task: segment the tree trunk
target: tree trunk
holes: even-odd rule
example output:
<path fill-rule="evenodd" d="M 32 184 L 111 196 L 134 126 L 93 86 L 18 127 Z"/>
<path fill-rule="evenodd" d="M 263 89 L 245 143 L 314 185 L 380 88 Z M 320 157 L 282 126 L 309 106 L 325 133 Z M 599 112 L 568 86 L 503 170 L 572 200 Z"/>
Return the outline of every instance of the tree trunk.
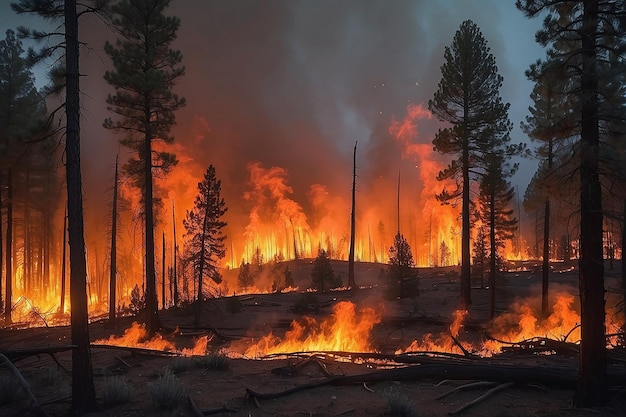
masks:
<path fill-rule="evenodd" d="M 65 311 L 65 304 L 66 282 L 66 264 L 67 256 L 66 252 L 67 246 L 67 207 L 64 214 L 63 231 L 62 249 L 61 266 L 61 283 L 60 306 L 59 311 L 62 315 Z"/>
<path fill-rule="evenodd" d="M 549 258 L 550 256 L 549 251 L 550 247 L 549 243 L 550 239 L 550 200 L 546 199 L 544 206 L 544 231 L 543 235 L 544 237 L 543 252 L 542 275 L 542 317 L 548 317 L 549 301 Z"/>
<path fill-rule="evenodd" d="M 116 289 L 117 281 L 116 283 L 117 261 L 116 241 L 117 229 L 117 210 L 118 188 L 118 156 L 116 156 L 115 175 L 114 181 L 113 196 L 112 218 L 111 229 L 110 264 L 109 300 L 109 322 L 114 323 L 116 316 Z"/>
<path fill-rule="evenodd" d="M 0 170 L 0 288 L 3 278 L 3 262 L 4 258 L 3 257 L 3 245 L 2 238 L 3 234 L 2 217 L 2 205 L 3 207 L 2 200 L 2 170 Z M 0 302 L 3 306 L 2 294 L 0 292 Z"/>
<path fill-rule="evenodd" d="M 7 177 L 7 220 L 6 243 L 6 277 L 5 290 L 6 294 L 5 299 L 5 309 L 4 313 L 5 321 L 5 326 L 12 323 L 12 299 L 13 273 L 12 260 L 14 255 L 13 248 L 13 201 L 12 178 L 12 168 L 9 167 Z"/>
<path fill-rule="evenodd" d="M 489 317 L 493 319 L 495 315 L 496 271 L 497 266 L 496 261 L 497 251 L 495 233 L 495 192 L 492 185 L 492 188 L 490 198 L 490 248 L 491 256 L 490 260 L 489 289 Z"/>
<path fill-rule="evenodd" d="M 70 279 L 71 325 L 72 344 L 78 346 L 72 352 L 72 393 L 71 414 L 80 415 L 95 409 L 96 401 L 90 350 L 86 285 L 87 272 L 85 250 L 80 155 L 79 53 L 78 26 L 78 18 L 75 1 L 65 0 L 64 4 L 65 16 L 66 70 L 66 173 L 70 251 Z"/>
<path fill-rule="evenodd" d="M 471 280 L 470 276 L 471 272 L 470 257 L 470 189 L 469 166 L 469 157 L 468 140 L 466 137 L 463 149 L 462 161 L 463 179 L 462 202 L 462 222 L 461 275 L 460 279 L 461 283 L 461 301 L 463 308 L 468 308 L 471 304 Z"/>
<path fill-rule="evenodd" d="M 626 306 L 626 258 L 625 254 L 626 242 L 626 199 L 624 199 L 623 215 L 622 234 L 621 247 L 622 251 L 621 260 L 621 278 L 622 286 L 623 302 Z M 626 320 L 623 324 L 623 330 L 626 334 Z"/>
<path fill-rule="evenodd" d="M 201 244 L 199 258 L 199 262 L 198 281 L 195 322 L 196 327 L 199 327 L 200 323 L 201 315 L 201 310 L 203 298 L 203 279 L 205 259 L 205 242 L 207 230 L 207 224 L 209 213 L 210 208 L 208 203 L 209 199 L 209 191 L 207 187 L 207 195 L 205 195 L 205 210 L 203 214 L 203 226 L 201 238 Z"/>
<path fill-rule="evenodd" d="M 152 137 L 150 121 L 151 113 L 147 98 L 144 109 L 145 131 L 143 158 L 144 162 L 145 191 L 144 200 L 145 232 L 145 257 L 146 289 L 145 294 L 146 302 L 147 324 L 147 331 L 151 337 L 162 327 L 160 321 L 158 314 L 158 306 L 156 288 L 155 256 L 153 198 L 152 162 L 151 160 L 152 152 L 151 143 Z"/>
<path fill-rule="evenodd" d="M 351 289 L 357 289 L 355 281 L 355 268 L 354 264 L 355 250 L 355 199 L 356 173 L 356 155 L 357 143 L 355 143 L 353 159 L 352 198 L 351 221 L 351 228 L 350 243 L 349 256 L 348 263 L 349 261 L 348 280 L 348 287 Z"/>
<path fill-rule="evenodd" d="M 582 108 L 581 117 L 581 147 L 580 151 L 581 193 L 580 260 L 579 285 L 581 308 L 581 334 L 579 380 L 574 399 L 574 406 L 579 407 L 591 407 L 605 404 L 607 400 L 607 382 L 605 326 L 604 276 L 601 189 L 598 170 L 599 141 L 598 90 L 596 66 L 596 47 L 595 38 L 598 28 L 598 0 L 584 0 L 583 5 L 582 42 L 582 64 L 581 87 Z"/>
<path fill-rule="evenodd" d="M 166 268 L 165 261 L 166 249 L 165 232 L 163 232 L 162 235 L 162 309 L 165 310 L 166 306 L 166 291 L 165 293 L 166 286 L 165 281 L 166 283 Z"/>
<path fill-rule="evenodd" d="M 172 268 L 173 272 L 172 276 L 173 282 L 173 301 L 174 307 L 177 307 L 179 302 L 178 294 L 177 269 L 177 253 L 176 230 L 175 214 L 174 205 L 174 201 L 172 201 L 172 210 L 173 232 L 173 264 Z"/>

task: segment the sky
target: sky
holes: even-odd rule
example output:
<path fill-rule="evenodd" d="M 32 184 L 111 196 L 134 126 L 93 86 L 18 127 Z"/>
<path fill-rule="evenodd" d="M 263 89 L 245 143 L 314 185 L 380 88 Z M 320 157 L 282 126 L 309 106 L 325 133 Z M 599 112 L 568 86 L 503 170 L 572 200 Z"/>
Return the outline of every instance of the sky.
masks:
<path fill-rule="evenodd" d="M 530 64 L 543 57 L 543 50 L 533 40 L 542 20 L 530 20 L 515 8 L 514 0 L 265 0 L 213 0 L 203 1 L 173 0 L 167 13 L 180 17 L 181 25 L 174 46 L 182 51 L 186 73 L 177 84 L 174 91 L 187 99 L 187 106 L 176 114 L 178 125 L 174 127 L 180 181 L 164 193 L 187 192 L 199 179 L 209 163 L 214 164 L 225 189 L 229 188 L 232 211 L 236 211 L 250 193 L 249 181 L 254 171 L 269 175 L 273 167 L 285 171 L 295 201 L 311 200 L 312 184 L 324 184 L 328 193 L 345 196 L 349 192 L 352 155 L 356 141 L 359 190 L 363 193 L 375 188 L 373 184 L 385 177 L 387 186 L 394 183 L 399 171 L 407 181 L 425 175 L 419 171 L 433 158 L 445 165 L 446 157 L 434 156 L 426 158 L 411 153 L 410 149 L 428 150 L 440 123 L 421 111 L 413 121 L 413 135 L 403 143 L 390 139 L 390 125 L 403 121 L 412 110 L 426 108 L 441 77 L 444 48 L 449 45 L 463 20 L 470 19 L 482 30 L 504 80 L 500 96 L 511 105 L 509 116 L 514 125 L 512 141 L 529 141 L 518 126 L 527 115 L 532 85 L 523 74 Z M 95 209 L 102 204 L 103 191 L 111 182 L 116 153 L 124 160 L 129 151 L 119 148 L 116 136 L 102 128 L 102 121 L 109 116 L 104 99 L 112 90 L 103 80 L 103 73 L 112 67 L 101 46 L 115 34 L 97 19 L 88 16 L 81 21 L 80 35 L 88 45 L 81 53 L 83 119 L 82 126 L 84 184 L 87 208 Z M 41 19 L 14 16 L 7 0 L 0 0 L 0 30 L 21 25 L 45 27 Z M 522 160 L 513 181 L 522 195 L 536 168 L 536 161 Z M 42 82 L 45 68 L 37 68 L 38 83 Z"/>

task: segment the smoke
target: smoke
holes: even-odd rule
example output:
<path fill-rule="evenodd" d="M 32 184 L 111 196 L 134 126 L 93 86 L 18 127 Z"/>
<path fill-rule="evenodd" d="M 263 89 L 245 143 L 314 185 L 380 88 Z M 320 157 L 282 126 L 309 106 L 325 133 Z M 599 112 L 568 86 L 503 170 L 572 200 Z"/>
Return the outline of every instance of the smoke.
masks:
<path fill-rule="evenodd" d="M 315 230 L 333 218 L 348 225 L 349 216 L 347 212 L 351 182 L 353 148 L 357 140 L 357 208 L 363 232 L 392 236 L 400 219 L 402 228 L 413 228 L 413 242 L 424 242 L 425 225 L 438 207 L 431 196 L 442 188 L 433 178 L 448 160 L 432 151 L 432 139 L 440 123 L 427 115 L 427 103 L 438 85 L 444 50 L 463 20 L 472 19 L 481 29 L 505 79 L 502 91 L 504 101 L 512 103 L 511 119 L 516 126 L 525 114 L 531 87 L 525 80 L 523 70 L 540 55 L 534 48 L 533 34 L 541 22 L 529 21 L 511 5 L 495 0 L 478 2 L 397 0 L 390 2 L 371 0 L 316 1 L 296 0 L 194 2 L 173 0 L 168 12 L 182 19 L 175 47 L 182 51 L 186 74 L 174 88 L 188 103 L 177 115 L 175 152 L 180 161 L 170 177 L 157 185 L 167 208 L 175 199 L 177 222 L 181 222 L 186 210 L 190 209 L 198 182 L 209 164 L 214 164 L 228 208 L 226 233 L 241 241 L 256 224 L 254 216 L 270 210 L 249 198 L 255 191 L 253 173 L 280 173 L 285 192 L 276 200 L 293 205 L 279 209 L 298 214 L 302 226 Z M 101 77 L 111 66 L 101 46 L 116 34 L 91 17 L 80 28 L 90 48 L 81 55 L 83 77 L 83 158 L 87 215 L 94 231 L 100 231 L 108 196 L 116 153 L 125 161 L 129 151 L 118 146 L 116 136 L 100 127 L 107 114 L 105 100 L 111 90 Z M 284 224 L 288 215 L 275 213 L 284 225 L 274 231 L 286 240 L 294 237 Z M 401 219 L 396 214 L 396 190 L 399 173 L 402 186 Z M 414 124 L 401 132 L 393 129 L 407 119 Z M 309 244 L 314 248 L 327 237 L 313 236 Z M 238 264 L 243 253 L 237 253 L 233 263 Z M 518 54 L 520 50 L 527 51 L 528 57 Z"/>

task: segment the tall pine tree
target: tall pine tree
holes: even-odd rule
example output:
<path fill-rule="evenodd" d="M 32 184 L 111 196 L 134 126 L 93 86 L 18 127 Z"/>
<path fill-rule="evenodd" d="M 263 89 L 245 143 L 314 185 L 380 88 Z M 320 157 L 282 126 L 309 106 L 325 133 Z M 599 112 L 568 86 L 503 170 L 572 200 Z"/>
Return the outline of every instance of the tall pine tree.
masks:
<path fill-rule="evenodd" d="M 485 141 L 508 135 L 511 129 L 508 113 L 509 104 L 503 103 L 499 93 L 503 78 L 498 73 L 495 58 L 491 53 L 486 41 L 476 24 L 469 20 L 465 20 L 455 35 L 451 46 L 445 48 L 444 57 L 445 61 L 441 68 L 442 77 L 433 98 L 428 102 L 429 110 L 440 120 L 448 124 L 445 128 L 439 129 L 433 141 L 434 149 L 442 154 L 452 155 L 454 158 L 447 168 L 440 172 L 437 179 L 442 180 L 451 179 L 460 180 L 460 187 L 451 192 L 445 189 L 437 198 L 445 202 L 461 197 L 462 203 L 461 280 L 461 303 L 467 306 L 471 303 L 470 256 L 470 174 L 480 166 L 481 154 L 484 150 Z"/>
<path fill-rule="evenodd" d="M 490 262 L 489 285 L 489 314 L 492 319 L 495 314 L 495 300 L 496 276 L 499 268 L 498 261 L 502 256 L 500 251 L 504 248 L 506 240 L 510 240 L 514 235 L 518 219 L 512 218 L 513 210 L 508 206 L 514 195 L 514 190 L 507 178 L 513 174 L 514 170 L 510 169 L 502 154 L 492 153 L 486 156 L 486 163 L 485 172 L 480 181 L 479 201 L 482 221 L 489 229 L 489 258 Z"/>
<path fill-rule="evenodd" d="M 198 183 L 198 194 L 195 199 L 193 209 L 187 212 L 183 224 L 186 230 L 187 243 L 185 253 L 191 257 L 191 261 L 197 274 L 198 290 L 197 296 L 196 325 L 199 324 L 201 305 L 204 298 L 203 288 L 205 275 L 216 283 L 221 283 L 218 261 L 223 259 L 226 253 L 224 242 L 226 237 L 222 233 L 222 229 L 228 224 L 221 218 L 228 211 L 224 200 L 221 196 L 221 181 L 217 179 L 214 166 L 210 165 L 204 175 L 204 180 Z"/>
<path fill-rule="evenodd" d="M 572 106 L 569 110 L 577 115 L 576 124 L 580 131 L 580 139 L 571 149 L 577 161 L 580 178 L 580 240 L 579 285 L 581 308 L 581 333 L 579 377 L 573 405 L 580 407 L 601 405 L 607 402 L 606 346 L 604 320 L 605 314 L 604 262 L 603 255 L 603 221 L 601 171 L 603 153 L 609 153 L 602 129 L 615 114 L 612 91 L 607 89 L 612 80 L 617 80 L 621 67 L 614 64 L 621 61 L 626 48 L 626 5 L 621 1 L 582 0 L 578 1 L 552 0 L 518 0 L 515 5 L 530 18 L 546 13 L 543 27 L 536 35 L 536 40 L 544 46 L 552 47 L 565 75 L 572 80 L 571 86 L 563 92 L 574 102 L 580 103 L 580 107 Z M 622 90 L 613 88 L 613 92 Z"/>
<path fill-rule="evenodd" d="M 170 144 L 175 140 L 170 131 L 175 122 L 174 112 L 185 104 L 184 100 L 172 92 L 175 81 L 185 73 L 181 52 L 170 48 L 180 24 L 179 18 L 164 15 L 164 11 L 169 6 L 170 0 L 121 0 L 111 6 L 112 22 L 120 37 L 114 44 L 107 42 L 104 47 L 113 64 L 115 70 L 106 72 L 104 78 L 115 89 L 115 93 L 107 97 L 108 108 L 115 116 L 106 120 L 104 126 L 121 134 L 120 143 L 132 149 L 136 153 L 122 169 L 133 179 L 134 185 L 141 190 L 142 196 L 145 233 L 145 261 L 147 328 L 152 335 L 161 325 L 159 318 L 156 287 L 154 225 L 153 168 L 165 174 L 178 162 L 173 154 L 155 150 L 153 145 L 156 140 Z"/>

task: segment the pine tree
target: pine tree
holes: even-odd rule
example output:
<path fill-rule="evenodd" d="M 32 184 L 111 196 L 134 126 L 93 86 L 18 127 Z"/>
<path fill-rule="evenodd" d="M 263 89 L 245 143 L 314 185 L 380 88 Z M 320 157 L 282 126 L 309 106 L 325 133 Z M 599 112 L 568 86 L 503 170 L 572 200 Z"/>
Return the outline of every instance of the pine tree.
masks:
<path fill-rule="evenodd" d="M 311 274 L 312 281 L 311 286 L 320 292 L 324 292 L 341 286 L 341 278 L 337 275 L 336 275 L 326 251 L 322 249 L 320 249 L 313 263 L 313 267 Z"/>
<path fill-rule="evenodd" d="M 563 73 L 563 65 L 556 56 L 554 50 L 548 53 L 549 59 L 545 62 L 540 61 L 533 65 L 526 73 L 529 79 L 533 80 L 536 84 L 530 96 L 533 101 L 533 106 L 529 107 L 530 115 L 526 117 L 526 123 L 521 124 L 522 129 L 530 138 L 539 143 L 539 147 L 535 150 L 535 155 L 540 161 L 537 180 L 541 182 L 545 193 L 543 207 L 543 253 L 542 276 L 542 314 L 547 317 L 548 311 L 548 305 L 550 244 L 551 198 L 558 188 L 559 179 L 556 174 L 555 160 L 558 156 L 557 149 L 566 149 L 566 140 L 572 137 L 577 132 L 574 112 L 569 110 L 573 104 L 565 93 L 568 89 L 567 84 L 573 81 Z"/>
<path fill-rule="evenodd" d="M 204 180 L 198 183 L 198 193 L 194 202 L 194 209 L 187 211 L 183 224 L 185 228 L 188 248 L 186 252 L 191 258 L 194 269 L 197 273 L 198 290 L 197 299 L 197 312 L 199 312 L 201 303 L 204 299 L 203 286 L 203 280 L 205 276 L 219 284 L 221 280 L 218 263 L 226 254 L 224 243 L 226 236 L 222 235 L 222 230 L 227 224 L 222 218 L 227 210 L 224 200 L 221 196 L 221 181 L 217 179 L 214 166 L 210 165 L 204 175 Z M 199 314 L 195 317 L 199 320 Z"/>
<path fill-rule="evenodd" d="M 179 18 L 164 15 L 164 11 L 169 6 L 170 0 L 122 0 L 111 5 L 112 23 L 121 37 L 113 44 L 106 42 L 105 51 L 112 61 L 114 70 L 105 72 L 104 79 L 115 88 L 115 93 L 107 98 L 108 108 L 115 116 L 104 121 L 104 126 L 123 135 L 119 142 L 136 152 L 122 169 L 133 179 L 134 184 L 142 193 L 145 234 L 145 246 L 147 330 L 152 334 L 161 326 L 159 318 L 156 288 L 154 224 L 153 168 L 165 174 L 178 162 L 172 153 L 154 150 L 153 143 L 158 140 L 170 145 L 175 138 L 169 133 L 175 122 L 174 112 L 185 104 L 184 100 L 172 92 L 175 81 L 185 73 L 181 53 L 170 48 L 180 24 Z"/>
<path fill-rule="evenodd" d="M 487 164 L 484 175 L 481 177 L 479 199 L 482 221 L 489 229 L 489 258 L 490 262 L 489 285 L 490 298 L 489 307 L 489 314 L 492 319 L 495 314 L 495 299 L 496 275 L 500 266 L 498 260 L 502 258 L 500 251 L 505 245 L 505 241 L 513 238 L 517 223 L 517 219 L 513 218 L 513 210 L 508 206 L 514 195 L 514 190 L 507 178 L 511 176 L 513 172 L 507 165 L 502 155 L 496 153 L 486 156 Z"/>
<path fill-rule="evenodd" d="M 390 299 L 405 298 L 413 298 L 418 295 L 418 291 L 417 272 L 414 268 L 415 264 L 410 245 L 404 236 L 399 232 L 395 235 L 393 244 L 389 249 L 388 274 L 389 286 L 386 298 Z"/>
<path fill-rule="evenodd" d="M 473 244 L 473 262 L 474 270 L 479 274 L 480 278 L 480 288 L 483 289 L 484 287 L 484 275 L 486 268 L 486 264 L 488 257 L 488 252 L 487 235 L 484 224 L 481 223 L 477 229 L 475 238 Z"/>
<path fill-rule="evenodd" d="M 507 136 L 511 129 L 508 113 L 509 104 L 503 104 L 499 92 L 503 79 L 498 73 L 494 57 L 490 52 L 485 39 L 476 24 L 467 19 L 461 25 L 454 37 L 451 47 L 445 47 L 444 58 L 445 62 L 441 68 L 442 77 L 434 96 L 429 102 L 429 110 L 440 120 L 451 125 L 439 130 L 433 141 L 435 150 L 443 154 L 453 155 L 455 159 L 438 175 L 437 180 L 455 179 L 460 181 L 460 188 L 450 192 L 445 189 L 437 198 L 445 203 L 460 197 L 462 202 L 461 289 L 461 302 L 467 306 L 471 303 L 470 260 L 470 173 L 478 167 L 485 141 Z"/>
<path fill-rule="evenodd" d="M 580 177 L 580 241 L 579 284 L 581 303 L 581 333 L 579 377 L 573 405 L 580 407 L 588 407 L 605 404 L 607 400 L 606 349 L 604 318 L 605 312 L 602 188 L 600 177 L 602 155 L 611 153 L 610 149 L 604 149 L 607 144 L 600 139 L 607 134 L 603 129 L 615 114 L 614 92 L 622 88 L 608 89 L 612 82 L 623 83 L 618 77 L 623 68 L 615 63 L 622 61 L 626 46 L 626 22 L 623 17 L 626 12 L 626 5 L 622 2 L 588 0 L 574 1 L 556 0 L 518 0 L 515 5 L 529 17 L 534 17 L 547 12 L 543 27 L 536 35 L 536 40 L 543 46 L 550 46 L 561 63 L 562 72 L 572 81 L 564 92 L 574 105 L 568 109 L 576 115 L 576 129 L 579 129 L 580 139 L 570 150 L 576 155 Z"/>
<path fill-rule="evenodd" d="M 251 270 L 250 263 L 246 262 L 242 262 L 239 269 L 238 278 L 238 284 L 241 289 L 245 291 L 254 285 L 254 276 Z"/>

